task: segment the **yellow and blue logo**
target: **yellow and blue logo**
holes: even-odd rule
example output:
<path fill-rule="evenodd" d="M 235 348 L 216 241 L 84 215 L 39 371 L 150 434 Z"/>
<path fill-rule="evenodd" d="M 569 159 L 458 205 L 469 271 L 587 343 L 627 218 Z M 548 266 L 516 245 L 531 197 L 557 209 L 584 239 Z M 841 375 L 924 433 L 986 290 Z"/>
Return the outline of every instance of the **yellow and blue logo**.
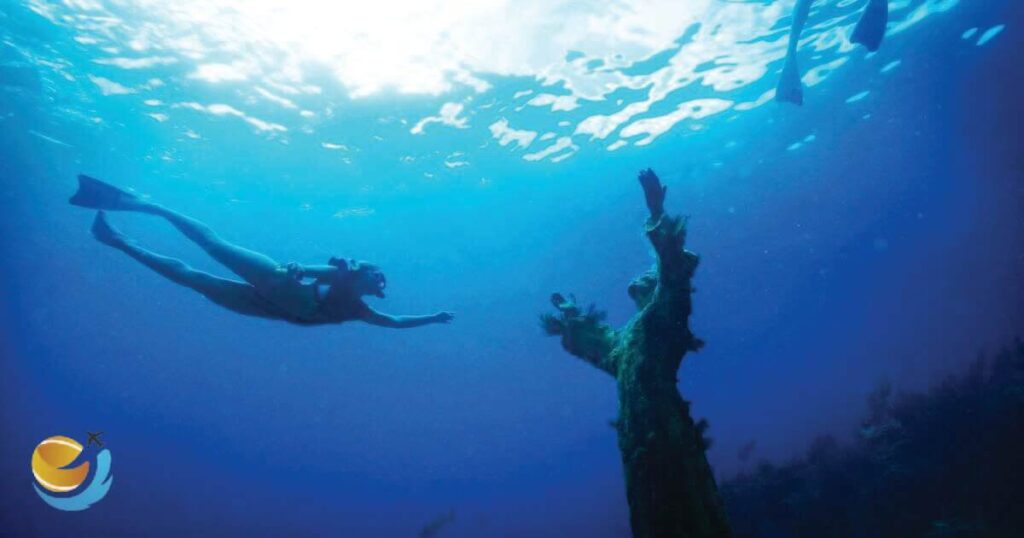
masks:
<path fill-rule="evenodd" d="M 90 445 L 95 440 L 100 450 L 90 457 L 82 457 L 84 449 L 81 443 L 69 437 L 63 436 L 51 436 L 38 444 L 32 454 L 31 465 L 35 481 L 34 488 L 41 498 L 54 508 L 66 511 L 80 511 L 86 509 L 103 498 L 108 492 L 112 483 L 111 466 L 112 458 L 109 450 L 102 447 L 97 434 L 90 434 Z"/>

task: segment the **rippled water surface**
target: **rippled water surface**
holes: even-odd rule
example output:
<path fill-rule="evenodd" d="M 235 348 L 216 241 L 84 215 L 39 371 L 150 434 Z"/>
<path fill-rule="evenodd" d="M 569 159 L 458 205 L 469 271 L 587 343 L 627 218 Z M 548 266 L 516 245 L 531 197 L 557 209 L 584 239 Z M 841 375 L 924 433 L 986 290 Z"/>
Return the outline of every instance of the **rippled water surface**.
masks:
<path fill-rule="evenodd" d="M 793 1 L 715 0 L 568 3 L 460 2 L 379 2 L 357 7 L 309 2 L 94 2 L 85 0 L 60 3 L 31 1 L 27 8 L 62 29 L 58 42 L 38 43 L 9 42 L 25 62 L 46 66 L 47 94 L 98 94 L 125 101 L 125 106 L 146 105 L 145 114 L 177 134 L 194 137 L 206 116 L 230 117 L 248 124 L 255 135 L 278 141 L 349 152 L 377 137 L 412 135 L 443 137 L 443 128 L 471 129 L 480 145 L 497 143 L 527 160 L 562 161 L 587 144 L 614 151 L 629 145 L 644 146 L 670 130 L 697 131 L 767 104 L 774 94 L 775 76 L 785 52 Z M 818 0 L 801 41 L 806 60 L 805 84 L 816 87 L 849 62 L 871 61 L 848 40 L 862 6 L 853 0 Z M 431 115 L 403 113 L 362 122 L 360 136 L 340 145 L 332 120 L 350 106 L 397 92 L 402 95 L 443 97 L 443 104 Z M 960 0 L 892 0 L 889 38 L 927 25 L 930 18 L 953 10 Z M 71 111 L 85 121 L 104 122 L 94 107 L 76 106 Z M 421 143 L 451 151 L 448 166 L 459 167 L 468 162 L 440 141 Z M 203 101 L 190 100 L 192 87 L 204 92 Z M 993 36 L 994 28 L 977 39 L 980 46 Z"/>

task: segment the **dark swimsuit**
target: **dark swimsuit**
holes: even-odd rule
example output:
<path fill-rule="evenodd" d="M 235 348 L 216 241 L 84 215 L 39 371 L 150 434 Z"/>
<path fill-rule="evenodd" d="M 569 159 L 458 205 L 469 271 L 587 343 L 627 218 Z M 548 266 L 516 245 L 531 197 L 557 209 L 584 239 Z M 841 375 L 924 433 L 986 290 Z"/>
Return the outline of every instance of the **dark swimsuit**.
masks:
<path fill-rule="evenodd" d="M 358 297 L 351 298 L 345 308 L 339 309 L 335 303 L 332 315 L 325 315 L 323 311 L 329 297 L 331 285 L 327 284 L 315 284 L 315 300 L 317 307 L 312 317 L 297 317 L 260 294 L 253 288 L 251 294 L 258 308 L 266 313 L 266 317 L 280 319 L 293 324 L 307 326 L 319 325 L 364 319 L 369 311 L 369 307 Z M 339 310 L 344 313 L 341 317 L 337 315 Z"/>
<path fill-rule="evenodd" d="M 370 308 L 360 298 L 353 298 L 343 310 L 345 314 L 340 317 L 331 317 L 329 323 L 335 323 L 363 319 Z M 318 306 L 317 313 L 319 314 L 324 307 L 330 293 L 331 285 L 325 284 L 315 284 L 315 300 Z M 315 324 L 326 323 L 323 321 L 301 320 L 292 322 L 303 324 Z M 335 316 L 337 312 L 337 308 L 335 308 Z"/>

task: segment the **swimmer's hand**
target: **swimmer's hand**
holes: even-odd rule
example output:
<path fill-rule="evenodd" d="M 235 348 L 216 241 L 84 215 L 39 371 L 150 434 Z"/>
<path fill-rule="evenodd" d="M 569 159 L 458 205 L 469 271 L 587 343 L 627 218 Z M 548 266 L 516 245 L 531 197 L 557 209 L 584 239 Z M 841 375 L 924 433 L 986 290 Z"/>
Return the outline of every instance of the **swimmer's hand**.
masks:
<path fill-rule="evenodd" d="M 305 268 L 300 264 L 296 262 L 291 262 L 285 265 L 288 277 L 297 280 L 302 280 L 305 274 Z"/>
<path fill-rule="evenodd" d="M 329 265 L 314 265 L 308 266 L 295 262 L 291 262 L 285 265 L 285 268 L 289 277 L 299 281 L 306 279 L 313 279 L 329 281 L 343 272 L 337 267 Z"/>
<path fill-rule="evenodd" d="M 451 322 L 454 318 L 454 313 L 450 312 L 441 312 L 433 315 L 433 322 L 446 324 Z"/>

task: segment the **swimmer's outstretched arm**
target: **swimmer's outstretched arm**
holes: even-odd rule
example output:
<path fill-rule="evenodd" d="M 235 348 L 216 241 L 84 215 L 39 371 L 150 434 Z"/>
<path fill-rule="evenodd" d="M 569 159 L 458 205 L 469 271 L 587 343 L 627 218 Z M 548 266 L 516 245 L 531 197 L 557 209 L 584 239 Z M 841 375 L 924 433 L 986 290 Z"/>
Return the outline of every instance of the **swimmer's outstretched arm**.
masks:
<path fill-rule="evenodd" d="M 374 325 L 391 328 L 410 328 L 437 323 L 449 323 L 454 319 L 454 314 L 450 312 L 442 312 L 430 315 L 392 315 L 379 312 L 368 307 L 360 319 L 365 322 Z"/>

